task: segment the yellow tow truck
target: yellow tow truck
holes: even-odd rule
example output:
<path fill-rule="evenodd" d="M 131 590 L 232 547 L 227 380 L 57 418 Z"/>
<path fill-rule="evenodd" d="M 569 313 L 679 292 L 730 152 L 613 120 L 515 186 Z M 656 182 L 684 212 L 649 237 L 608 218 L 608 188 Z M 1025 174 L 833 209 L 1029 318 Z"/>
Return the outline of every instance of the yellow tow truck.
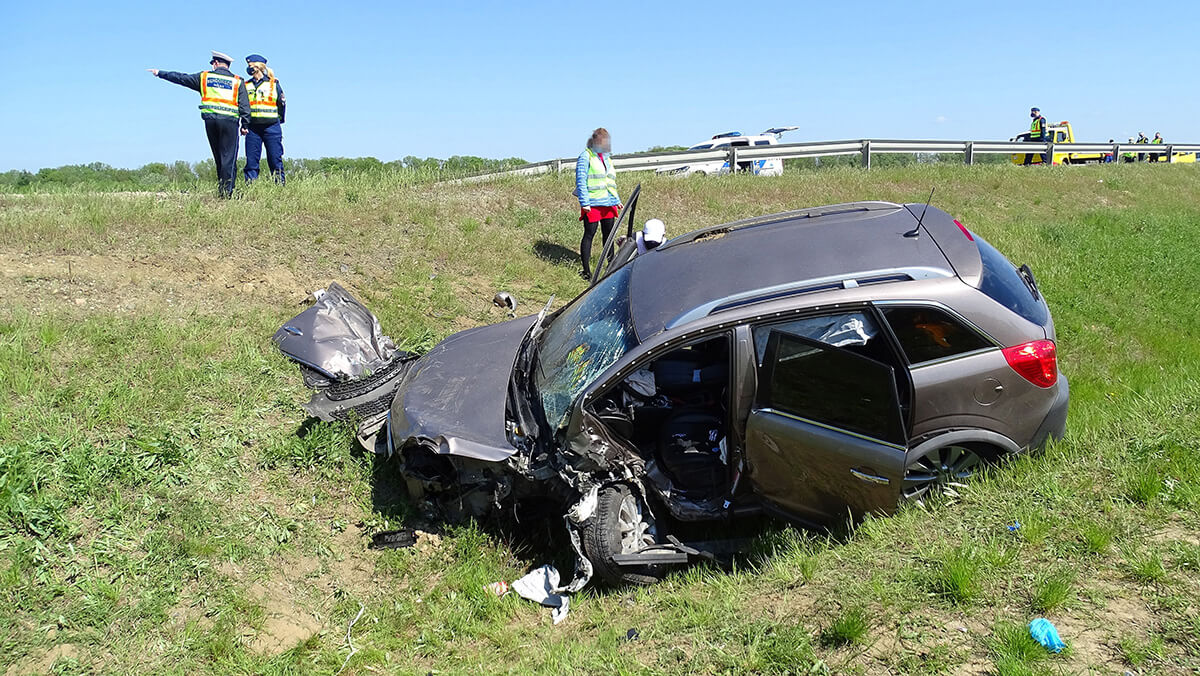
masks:
<path fill-rule="evenodd" d="M 1106 153 L 1054 152 L 1052 159 L 1052 165 L 1099 163 L 1110 161 L 1111 152 Z M 1058 144 L 1067 143 L 1076 143 L 1070 121 L 1063 121 L 1055 125 L 1048 125 L 1047 131 L 1054 143 Z M 1175 163 L 1196 163 L 1196 153 L 1174 152 L 1171 161 Z M 1139 144 L 1147 147 L 1145 151 L 1139 149 L 1137 153 L 1144 153 L 1147 159 L 1153 157 L 1156 144 Z M 1011 154 L 1012 163 L 1020 165 L 1024 163 L 1025 153 Z M 1029 132 L 1025 132 L 1009 140 L 1016 142 L 1029 142 Z M 1044 153 L 1032 152 L 1032 164 L 1042 164 Z M 1165 156 L 1157 161 L 1166 161 Z M 1160 157 L 1166 153 L 1159 153 Z"/>
<path fill-rule="evenodd" d="M 1103 163 L 1110 153 L 1080 153 L 1054 152 L 1052 159 L 1052 165 L 1069 164 Z M 1073 131 L 1069 121 L 1063 121 L 1056 125 L 1047 125 L 1047 131 L 1052 141 L 1057 144 L 1076 142 L 1073 135 Z M 1025 153 L 1011 155 L 1011 162 L 1018 165 L 1024 163 Z M 1030 133 L 1025 132 L 1009 140 L 1017 142 L 1028 142 Z M 1033 152 L 1032 163 L 1037 164 L 1043 163 L 1043 153 Z"/>

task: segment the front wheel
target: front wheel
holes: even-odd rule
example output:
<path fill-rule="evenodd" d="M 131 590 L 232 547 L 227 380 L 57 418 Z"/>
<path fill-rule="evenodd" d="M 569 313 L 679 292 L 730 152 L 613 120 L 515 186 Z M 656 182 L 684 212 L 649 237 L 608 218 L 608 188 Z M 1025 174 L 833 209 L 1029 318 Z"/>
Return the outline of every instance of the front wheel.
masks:
<path fill-rule="evenodd" d="M 581 527 L 583 548 L 597 575 L 606 582 L 615 585 L 629 584 L 646 585 L 659 582 L 665 573 L 663 566 L 620 566 L 612 559 L 615 555 L 636 553 L 646 547 L 656 544 L 658 540 L 658 530 L 653 516 L 645 506 L 642 499 L 626 484 L 618 483 L 606 486 L 599 490 L 596 511 Z"/>

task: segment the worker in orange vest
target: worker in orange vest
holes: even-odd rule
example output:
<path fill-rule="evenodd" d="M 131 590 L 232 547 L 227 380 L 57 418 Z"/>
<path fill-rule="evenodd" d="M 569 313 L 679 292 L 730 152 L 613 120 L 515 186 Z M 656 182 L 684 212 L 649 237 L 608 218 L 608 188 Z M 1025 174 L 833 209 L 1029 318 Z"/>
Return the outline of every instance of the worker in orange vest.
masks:
<path fill-rule="evenodd" d="M 250 122 L 250 102 L 241 77 L 234 75 L 229 68 L 233 60 L 225 53 L 212 50 L 211 70 L 192 74 L 154 69 L 146 69 L 155 76 L 199 92 L 201 97 L 200 111 L 216 166 L 220 194 L 227 198 L 232 196 L 235 181 L 239 134 L 245 134 Z"/>

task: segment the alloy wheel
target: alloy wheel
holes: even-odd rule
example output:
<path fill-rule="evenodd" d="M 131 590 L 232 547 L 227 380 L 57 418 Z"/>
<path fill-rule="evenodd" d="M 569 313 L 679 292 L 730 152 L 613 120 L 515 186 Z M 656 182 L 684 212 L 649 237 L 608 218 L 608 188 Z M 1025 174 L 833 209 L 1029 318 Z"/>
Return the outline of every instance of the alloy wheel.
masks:
<path fill-rule="evenodd" d="M 902 491 L 902 499 L 911 502 L 919 502 L 933 491 L 947 487 L 955 487 L 959 486 L 982 468 L 983 458 L 976 452 L 963 446 L 951 445 L 930 451 L 906 470 Z"/>
<path fill-rule="evenodd" d="M 637 497 L 631 494 L 623 497 L 618 514 L 621 554 L 635 553 L 646 547 L 656 544 L 656 533 L 652 520 L 647 518 Z"/>

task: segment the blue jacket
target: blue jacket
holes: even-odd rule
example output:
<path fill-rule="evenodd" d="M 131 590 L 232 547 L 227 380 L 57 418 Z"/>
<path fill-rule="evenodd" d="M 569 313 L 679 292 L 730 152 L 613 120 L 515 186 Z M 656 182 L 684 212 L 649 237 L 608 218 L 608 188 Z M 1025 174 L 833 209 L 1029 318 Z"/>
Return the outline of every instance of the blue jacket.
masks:
<path fill-rule="evenodd" d="M 586 149 L 578 156 L 576 170 L 576 188 L 575 193 L 579 200 L 581 208 L 595 206 L 616 206 L 620 203 L 619 199 L 611 197 L 593 203 L 588 199 L 587 179 L 590 160 L 588 151 Z M 610 165 L 610 156 L 606 155 L 602 158 L 606 165 Z"/>
<path fill-rule="evenodd" d="M 200 73 L 191 74 L 171 71 L 159 71 L 156 77 L 200 92 Z M 238 96 L 239 118 L 241 128 L 248 127 L 250 119 L 250 107 L 249 98 L 244 87 L 240 87 Z M 225 120 L 231 118 L 211 113 L 202 113 L 201 117 L 205 120 Z M 214 68 L 211 72 L 229 76 L 235 76 L 228 68 Z"/>

